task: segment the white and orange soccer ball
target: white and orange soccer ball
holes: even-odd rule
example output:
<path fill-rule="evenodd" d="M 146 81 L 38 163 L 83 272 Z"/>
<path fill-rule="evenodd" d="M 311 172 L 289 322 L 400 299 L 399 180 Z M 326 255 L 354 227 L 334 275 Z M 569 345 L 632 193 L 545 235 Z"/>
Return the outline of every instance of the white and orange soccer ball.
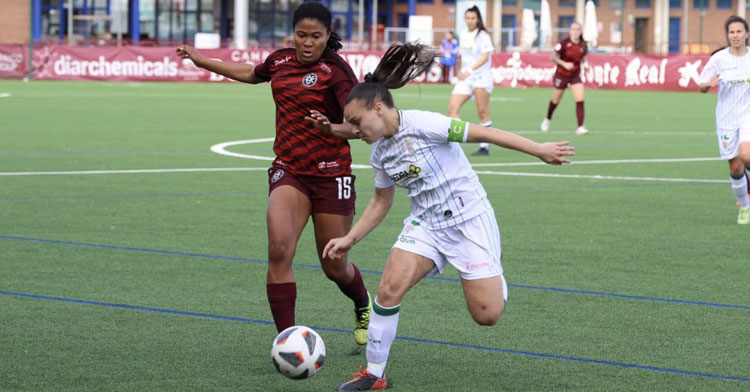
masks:
<path fill-rule="evenodd" d="M 305 326 L 292 326 L 280 332 L 274 340 L 271 352 L 272 361 L 277 370 L 285 376 L 294 379 L 303 379 L 311 377 L 322 367 L 325 359 L 325 345 L 320 335 L 310 328 Z"/>

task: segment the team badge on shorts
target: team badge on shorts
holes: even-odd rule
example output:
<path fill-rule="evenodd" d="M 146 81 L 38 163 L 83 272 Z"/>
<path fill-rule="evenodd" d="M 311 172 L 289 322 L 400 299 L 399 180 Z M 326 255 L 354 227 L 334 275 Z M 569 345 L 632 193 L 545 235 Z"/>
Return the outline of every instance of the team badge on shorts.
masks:
<path fill-rule="evenodd" d="M 313 86 L 317 83 L 318 79 L 317 75 L 313 72 L 306 74 L 302 79 L 302 82 L 303 86 L 308 87 L 308 88 Z"/>
<path fill-rule="evenodd" d="M 280 180 L 283 176 L 284 175 L 284 171 L 281 169 L 277 169 L 273 174 L 271 178 L 271 183 L 275 183 Z"/>

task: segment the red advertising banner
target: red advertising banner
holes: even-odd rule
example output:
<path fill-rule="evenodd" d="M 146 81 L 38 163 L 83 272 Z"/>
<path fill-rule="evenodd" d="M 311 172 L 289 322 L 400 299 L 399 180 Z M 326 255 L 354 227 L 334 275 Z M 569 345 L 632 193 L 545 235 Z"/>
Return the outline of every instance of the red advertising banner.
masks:
<path fill-rule="evenodd" d="M 693 91 L 697 89 L 700 70 L 710 56 L 689 56 L 685 55 L 663 56 L 651 56 L 639 54 L 605 54 L 593 53 L 586 56 L 586 63 L 582 68 L 581 76 L 586 88 L 602 88 L 617 89 Z M 495 85 L 508 87 L 529 86 L 542 86 L 551 87 L 556 66 L 551 62 L 549 53 L 524 53 L 515 52 L 495 54 L 492 59 L 492 69 Z"/>
<path fill-rule="evenodd" d="M 0 78 L 12 78 L 19 79 L 28 76 L 28 47 L 21 45 L 0 45 Z"/>
<path fill-rule="evenodd" d="M 129 47 L 92 47 L 47 45 L 35 47 L 33 53 L 33 79 L 52 80 L 174 81 L 190 81 L 215 82 L 228 81 L 224 77 L 196 67 L 190 60 L 178 58 L 173 48 Z M 709 56 L 652 56 L 637 54 L 610 54 L 592 53 L 587 58 L 587 62 L 582 70 L 582 78 L 587 88 L 690 91 L 697 89 L 697 79 L 701 68 Z M 492 55 L 492 72 L 495 85 L 504 87 L 551 86 L 555 68 L 548 53 L 531 53 L 509 52 Z M 28 74 L 25 58 L 28 49 L 22 46 L 0 45 L 0 78 L 20 78 Z M 222 61 L 256 63 L 262 62 L 273 50 L 250 50 L 215 49 L 201 51 L 203 55 Z M 383 53 L 377 52 L 341 52 L 361 81 L 367 72 L 373 71 Z M 437 83 L 442 81 L 441 67 L 437 65 L 416 81 L 426 83 Z"/>

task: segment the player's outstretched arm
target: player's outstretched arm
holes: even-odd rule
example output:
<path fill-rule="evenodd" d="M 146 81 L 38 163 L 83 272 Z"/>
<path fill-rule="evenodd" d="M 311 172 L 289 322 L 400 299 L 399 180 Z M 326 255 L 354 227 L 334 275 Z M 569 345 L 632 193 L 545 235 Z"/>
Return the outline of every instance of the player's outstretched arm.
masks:
<path fill-rule="evenodd" d="M 265 81 L 256 76 L 254 72 L 255 65 L 243 63 L 228 63 L 207 58 L 201 55 L 196 49 L 189 45 L 181 45 L 176 48 L 177 55 L 182 58 L 189 58 L 196 66 L 238 81 L 253 84 L 261 83 Z"/>
<path fill-rule="evenodd" d="M 373 196 L 359 220 L 349 232 L 346 236 L 332 239 L 328 243 L 325 247 L 321 257 L 325 258 L 338 259 L 349 251 L 356 243 L 360 241 L 376 227 L 380 224 L 390 209 L 393 203 L 395 192 L 395 185 L 388 188 L 380 188 L 376 187 Z"/>
<path fill-rule="evenodd" d="M 351 139 L 359 137 L 353 132 L 353 127 L 350 123 L 332 124 L 326 116 L 316 110 L 311 110 L 310 115 L 305 117 L 305 120 L 310 123 L 323 133 L 344 139 Z"/>
<path fill-rule="evenodd" d="M 492 143 L 498 146 L 519 151 L 536 157 L 548 164 L 558 165 L 571 162 L 566 157 L 575 155 L 575 148 L 571 146 L 569 141 L 538 143 L 522 136 L 513 133 L 498 129 L 484 127 L 473 124 L 469 124 L 466 142 L 481 142 Z"/>

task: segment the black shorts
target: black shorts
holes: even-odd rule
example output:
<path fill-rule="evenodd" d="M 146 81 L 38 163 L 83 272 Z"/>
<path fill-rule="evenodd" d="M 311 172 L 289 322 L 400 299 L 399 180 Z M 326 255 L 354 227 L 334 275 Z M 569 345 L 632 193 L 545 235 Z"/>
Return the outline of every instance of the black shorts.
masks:
<path fill-rule="evenodd" d="M 341 215 L 353 215 L 355 210 L 356 193 L 354 187 L 355 175 L 347 175 L 335 177 L 302 176 L 294 175 L 280 168 L 273 167 L 268 170 L 269 178 L 269 194 L 277 187 L 283 185 L 288 185 L 292 186 L 308 197 L 311 202 L 311 213 L 327 213 Z"/>

